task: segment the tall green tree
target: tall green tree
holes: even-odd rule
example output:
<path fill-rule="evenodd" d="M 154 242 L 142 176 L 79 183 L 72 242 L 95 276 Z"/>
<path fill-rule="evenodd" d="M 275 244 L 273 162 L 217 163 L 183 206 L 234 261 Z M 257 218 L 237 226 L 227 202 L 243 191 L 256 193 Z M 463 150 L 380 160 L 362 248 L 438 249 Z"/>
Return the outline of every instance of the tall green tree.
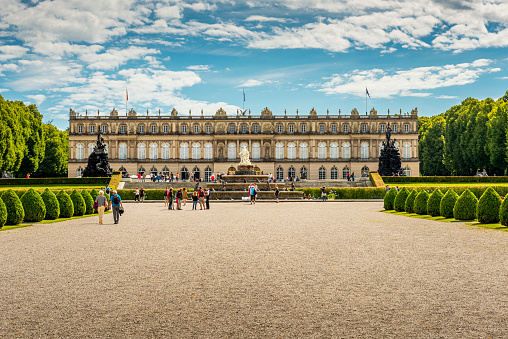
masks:
<path fill-rule="evenodd" d="M 35 105 L 29 105 L 26 109 L 25 113 L 27 117 L 26 125 L 24 129 L 28 132 L 26 136 L 26 146 L 25 153 L 17 176 L 23 176 L 27 173 L 32 173 L 36 172 L 45 155 L 45 142 L 44 129 L 42 121 L 42 114 L 40 113 Z"/>
<path fill-rule="evenodd" d="M 422 175 L 434 176 L 437 175 L 448 175 L 449 173 L 444 164 L 444 151 L 445 145 L 444 140 L 444 136 L 446 121 L 443 113 L 439 115 L 429 118 L 426 124 L 426 129 L 421 131 L 419 137 L 420 138 L 419 145 L 420 169 Z"/>
<path fill-rule="evenodd" d="M 60 130 L 52 124 L 44 124 L 45 148 L 45 156 L 39 167 L 38 171 L 36 172 L 36 176 L 41 177 L 52 177 L 67 176 L 68 152 L 68 133 Z"/>

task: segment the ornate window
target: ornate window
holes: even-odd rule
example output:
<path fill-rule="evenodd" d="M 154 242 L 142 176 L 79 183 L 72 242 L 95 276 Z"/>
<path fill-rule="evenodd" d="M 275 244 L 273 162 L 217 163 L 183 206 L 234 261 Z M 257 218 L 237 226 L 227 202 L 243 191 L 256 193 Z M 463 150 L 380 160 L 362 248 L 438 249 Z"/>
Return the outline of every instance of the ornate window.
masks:
<path fill-rule="evenodd" d="M 404 132 L 409 132 L 409 124 L 405 124 L 404 127 Z"/>
<path fill-rule="evenodd" d="M 300 143 L 300 159 L 305 160 L 308 158 L 308 148 L 307 143 Z"/>
<path fill-rule="evenodd" d="M 139 145 L 138 143 L 138 159 L 143 160 L 146 158 L 146 152 L 145 148 L 146 148 L 144 143 L 140 143 Z"/>
<path fill-rule="evenodd" d="M 283 145 L 282 143 L 277 143 L 276 146 L 276 159 L 279 160 L 283 159 L 284 154 L 284 150 Z"/>
<path fill-rule="evenodd" d="M 170 156 L 170 145 L 167 143 L 163 143 L 162 146 L 162 159 L 164 160 L 168 160 Z"/>
<path fill-rule="evenodd" d="M 253 143 L 252 146 L 252 159 L 255 160 L 259 160 L 260 158 L 260 144 L 258 143 Z"/>
<path fill-rule="evenodd" d="M 345 133 L 349 133 L 349 125 L 345 124 L 344 126 L 343 124 L 343 132 Z"/>
<path fill-rule="evenodd" d="M 193 130 L 194 128 L 194 133 L 197 134 L 199 133 L 199 126 L 198 125 L 194 125 Z"/>
<path fill-rule="evenodd" d="M 235 125 L 231 124 L 230 126 L 229 124 L 229 132 L 230 134 L 234 134 L 235 132 Z"/>
<path fill-rule="evenodd" d="M 326 144 L 322 142 L 323 143 L 319 143 L 318 148 L 318 158 L 321 159 L 326 159 Z"/>
<path fill-rule="evenodd" d="M 294 126 L 295 125 L 291 124 L 289 126 L 289 131 L 290 133 L 294 133 Z"/>
<path fill-rule="evenodd" d="M 155 125 L 152 125 L 151 128 L 151 133 L 156 133 L 156 129 L 157 129 Z"/>
<path fill-rule="evenodd" d="M 325 128 L 324 124 L 320 124 L 319 127 L 319 131 L 320 133 L 324 133 L 325 132 Z"/>
<path fill-rule="evenodd" d="M 396 134 L 397 130 L 397 126 L 398 125 L 394 124 L 392 126 L 392 132 L 395 132 Z"/>
<path fill-rule="evenodd" d="M 208 182 L 211 180 L 212 170 L 210 167 L 206 167 L 204 171 L 204 179 L 207 183 Z"/>
<path fill-rule="evenodd" d="M 163 133 L 168 133 L 168 125 L 164 125 L 163 128 Z"/>
<path fill-rule="evenodd" d="M 344 142 L 342 146 L 342 158 L 345 159 L 350 159 L 350 144 L 348 142 Z"/>
<path fill-rule="evenodd" d="M 83 127 L 84 126 L 80 125 L 78 127 L 78 133 L 83 133 Z"/>
<path fill-rule="evenodd" d="M 235 160 L 237 156 L 236 148 L 236 144 L 232 143 L 231 142 L 228 146 L 228 159 L 231 160 Z M 235 127 L 232 124 L 233 128 Z"/>
<path fill-rule="evenodd" d="M 330 173 L 331 177 L 329 178 L 334 179 L 338 179 L 338 170 L 335 166 L 331 168 L 331 172 Z"/>
<path fill-rule="evenodd" d="M 362 133 L 366 133 L 367 131 L 367 125 L 366 124 L 362 124 L 361 129 Z"/>
<path fill-rule="evenodd" d="M 107 127 L 108 126 L 104 125 L 102 127 L 102 133 L 105 134 L 107 133 Z"/>
<path fill-rule="evenodd" d="M 180 156 L 181 160 L 187 160 L 189 155 L 188 154 L 189 148 L 187 143 L 182 143 L 180 146 Z"/>
<path fill-rule="evenodd" d="M 277 133 L 282 133 L 282 126 L 283 125 L 279 124 L 277 126 Z"/>
<path fill-rule="evenodd" d="M 212 144 L 210 143 L 205 143 L 204 148 L 204 159 L 209 160 L 213 159 L 212 158 Z"/>
<path fill-rule="evenodd" d="M 80 143 L 81 144 L 77 144 L 76 149 L 76 159 L 79 160 L 84 160 L 84 145 Z"/>
<path fill-rule="evenodd" d="M 282 167 L 278 167 L 276 170 L 276 179 L 279 180 L 283 180 L 284 178 L 284 171 Z"/>
<path fill-rule="evenodd" d="M 350 170 L 347 166 L 343 168 L 343 179 L 347 179 L 348 174 L 350 174 Z"/>
<path fill-rule="evenodd" d="M 407 176 L 411 176 L 411 169 L 409 167 L 405 167 L 403 170 L 404 175 Z"/>
<path fill-rule="evenodd" d="M 206 133 L 209 134 L 211 133 L 211 125 L 206 125 L 205 128 Z"/>
<path fill-rule="evenodd" d="M 126 143 L 123 143 L 119 144 L 119 159 L 122 160 L 126 160 L 127 158 L 127 145 Z"/>
<path fill-rule="evenodd" d="M 303 179 L 307 179 L 307 171 L 306 167 L 302 167 L 300 170 L 300 178 Z"/>
<path fill-rule="evenodd" d="M 121 134 L 125 134 L 126 132 L 126 127 L 125 125 L 121 125 L 120 128 L 120 132 Z"/>
<path fill-rule="evenodd" d="M 88 146 L 88 152 L 89 150 L 88 155 L 89 155 L 93 153 L 95 146 L 93 143 L 90 143 Z"/>
<path fill-rule="evenodd" d="M 381 133 L 385 133 L 386 131 L 386 125 L 382 124 L 381 126 L 380 124 L 380 131 Z"/>
<path fill-rule="evenodd" d="M 140 125 L 139 128 L 139 133 L 144 133 L 145 132 L 144 129 L 145 126 L 144 125 Z"/>
<path fill-rule="evenodd" d="M 295 168 L 291 166 L 288 170 L 288 177 L 292 178 L 294 181 L 296 174 Z"/>
<path fill-rule="evenodd" d="M 365 143 L 361 143 L 361 159 L 367 159 L 369 156 L 369 147 L 368 143 L 364 142 Z"/>
<path fill-rule="evenodd" d="M 325 180 L 326 178 L 326 170 L 323 166 L 319 168 L 318 177 L 319 180 Z"/>
<path fill-rule="evenodd" d="M 138 173 L 142 175 L 145 173 L 145 169 L 142 167 L 141 166 L 138 170 Z"/>
<path fill-rule="evenodd" d="M 409 142 L 405 142 L 404 144 L 403 142 L 403 158 L 407 159 L 411 158 L 411 144 Z"/>
<path fill-rule="evenodd" d="M 253 133 L 259 133 L 259 125 L 255 124 L 254 126 L 253 124 Z"/>
<path fill-rule="evenodd" d="M 196 166 L 195 168 L 194 166 L 193 172 L 193 176 L 194 180 L 199 180 L 200 178 L 200 169 Z"/>
<path fill-rule="evenodd" d="M 95 127 L 96 126 L 92 125 L 90 127 L 90 133 L 95 133 Z"/>
<path fill-rule="evenodd" d="M 195 160 L 199 160 L 200 158 L 200 144 L 198 143 L 193 143 L 192 148 L 192 159 Z"/>
<path fill-rule="evenodd" d="M 182 125 L 182 133 L 187 133 L 187 125 Z"/>
<path fill-rule="evenodd" d="M 307 125 L 303 124 L 301 126 L 301 133 L 305 133 L 306 131 L 306 126 Z"/>
<path fill-rule="evenodd" d="M 150 146 L 150 159 L 152 160 L 156 160 L 158 156 L 158 147 L 156 143 L 151 143 Z"/>
<path fill-rule="evenodd" d="M 333 159 L 338 159 L 338 144 L 335 142 L 334 142 L 330 144 L 330 158 Z"/>
<path fill-rule="evenodd" d="M 336 124 L 332 124 L 331 129 L 332 133 L 336 133 L 337 131 L 337 125 Z"/>
<path fill-rule="evenodd" d="M 288 159 L 292 159 L 291 160 L 296 158 L 296 147 L 295 143 L 292 142 L 288 144 Z"/>
<path fill-rule="evenodd" d="M 364 166 L 361 170 L 361 177 L 369 177 L 369 168 L 366 166 Z"/>
<path fill-rule="evenodd" d="M 244 123 L 241 127 L 241 132 L 242 134 L 246 134 L 247 132 L 247 127 Z"/>

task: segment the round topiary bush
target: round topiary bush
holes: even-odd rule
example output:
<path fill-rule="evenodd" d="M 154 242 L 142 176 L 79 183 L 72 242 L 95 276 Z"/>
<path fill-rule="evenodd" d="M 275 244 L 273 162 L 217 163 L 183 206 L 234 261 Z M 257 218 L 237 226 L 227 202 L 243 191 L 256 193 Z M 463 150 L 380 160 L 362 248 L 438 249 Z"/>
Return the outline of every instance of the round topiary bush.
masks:
<path fill-rule="evenodd" d="M 500 207 L 499 214 L 500 223 L 505 226 L 508 226 L 508 204 L 506 196 L 502 201 L 502 203 Z"/>
<path fill-rule="evenodd" d="M 0 197 L 0 228 L 2 228 L 5 224 L 7 220 L 7 210 L 5 205 L 2 199 Z"/>
<path fill-rule="evenodd" d="M 459 197 L 456 202 L 453 211 L 454 218 L 458 220 L 474 220 L 476 217 L 476 215 L 478 200 L 474 194 L 467 188 Z"/>
<path fill-rule="evenodd" d="M 448 190 L 441 200 L 440 207 L 440 215 L 446 218 L 453 218 L 453 210 L 456 202 L 459 196 L 453 189 L 448 189 Z"/>
<path fill-rule="evenodd" d="M 485 191 L 481 196 L 478 202 L 477 209 L 477 218 L 480 223 L 495 223 L 499 222 L 499 211 L 501 204 L 501 199 L 499 195 L 492 187 L 488 187 Z"/>
<path fill-rule="evenodd" d="M 439 216 L 440 214 L 440 203 L 444 195 L 439 189 L 436 189 L 429 197 L 427 204 L 427 214 L 431 215 L 432 216 Z"/>
<path fill-rule="evenodd" d="M 32 188 L 24 193 L 20 200 L 23 206 L 25 213 L 24 221 L 33 222 L 39 222 L 45 219 L 44 218 L 46 213 L 46 209 L 45 204 L 39 193 L 38 193 Z"/>
<path fill-rule="evenodd" d="M 384 201 L 384 209 L 387 210 L 393 210 L 394 208 L 394 202 L 398 192 L 395 187 L 393 187 L 385 194 Z"/>
<path fill-rule="evenodd" d="M 49 220 L 53 220 L 58 218 L 60 214 L 60 208 L 58 200 L 55 194 L 47 188 L 46 188 L 41 195 L 41 197 L 44 202 L 46 208 L 46 212 L 45 219 Z"/>
<path fill-rule="evenodd" d="M 410 213 L 414 213 L 414 201 L 419 192 L 415 189 L 411 191 L 411 192 L 407 198 L 405 204 L 405 212 Z"/>
<path fill-rule="evenodd" d="M 71 192 L 70 197 L 71 198 L 74 208 L 74 216 L 81 216 L 85 214 L 86 210 L 85 201 L 81 194 L 75 189 Z"/>
<path fill-rule="evenodd" d="M 93 200 L 95 201 L 95 200 L 99 194 L 98 193 L 95 189 L 92 189 L 90 192 L 90 194 Z M 94 209 L 93 212 L 94 213 L 98 213 L 98 210 Z"/>
<path fill-rule="evenodd" d="M 60 213 L 59 217 L 62 218 L 69 218 L 73 216 L 74 214 L 74 206 L 72 201 L 70 197 L 66 192 L 62 190 L 56 195 L 59 205 L 60 209 Z"/>
<path fill-rule="evenodd" d="M 428 192 L 424 190 L 420 191 L 422 192 L 419 192 L 415 199 L 414 204 L 414 212 L 418 214 L 423 215 L 427 214 L 427 204 L 429 197 L 430 196 Z"/>
<path fill-rule="evenodd" d="M 410 194 L 411 192 L 405 187 L 403 187 L 397 194 L 397 195 L 394 201 L 394 207 L 395 211 L 400 212 L 401 212 L 405 211 L 405 203 L 407 198 Z"/>
<path fill-rule="evenodd" d="M 93 208 L 94 200 L 96 199 L 92 198 L 92 197 L 89 192 L 84 189 L 81 192 L 81 194 L 84 200 L 85 204 L 85 214 L 92 214 L 93 212 Z"/>
<path fill-rule="evenodd" d="M 23 221 L 25 215 L 23 206 L 17 194 L 11 189 L 10 189 L 3 193 L 1 198 L 5 205 L 7 213 L 7 217 L 6 224 L 9 225 L 16 225 Z"/>

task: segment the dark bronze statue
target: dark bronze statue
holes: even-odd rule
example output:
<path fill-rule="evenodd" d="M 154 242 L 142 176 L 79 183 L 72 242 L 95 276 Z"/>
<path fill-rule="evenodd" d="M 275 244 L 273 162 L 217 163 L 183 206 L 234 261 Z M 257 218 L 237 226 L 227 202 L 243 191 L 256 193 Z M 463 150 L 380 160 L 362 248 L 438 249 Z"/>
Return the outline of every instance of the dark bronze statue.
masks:
<path fill-rule="evenodd" d="M 388 176 L 397 175 L 401 176 L 405 174 L 404 173 L 401 167 L 401 158 L 398 150 L 395 146 L 395 139 L 391 139 L 391 129 L 392 128 L 388 127 L 386 133 L 386 140 L 382 142 L 382 147 L 379 158 L 378 173 L 382 176 Z"/>
<path fill-rule="evenodd" d="M 111 177 L 112 173 L 112 169 L 110 167 L 108 159 L 108 154 L 106 150 L 106 145 L 104 144 L 104 140 L 99 130 L 97 138 L 97 144 L 94 148 L 88 159 L 88 163 L 86 167 L 83 172 L 83 177 Z"/>

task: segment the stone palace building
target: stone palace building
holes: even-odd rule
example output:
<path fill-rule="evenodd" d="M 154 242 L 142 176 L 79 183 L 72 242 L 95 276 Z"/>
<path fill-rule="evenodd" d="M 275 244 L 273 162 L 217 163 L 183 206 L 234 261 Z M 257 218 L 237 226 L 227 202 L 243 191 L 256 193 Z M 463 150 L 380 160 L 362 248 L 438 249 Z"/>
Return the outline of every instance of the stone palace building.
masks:
<path fill-rule="evenodd" d="M 355 173 L 356 178 L 367 177 L 370 170 L 377 170 L 381 144 L 388 126 L 392 128 L 392 135 L 397 141 L 406 175 L 419 176 L 417 108 L 408 113 L 380 115 L 373 108 L 368 115 L 360 115 L 355 108 L 347 115 L 320 114 L 313 109 L 308 114 L 284 115 L 274 115 L 267 107 L 259 115 L 251 115 L 250 111 L 231 115 L 220 109 L 212 116 L 192 113 L 182 114 L 173 109 L 170 115 L 157 115 L 140 114 L 132 109 L 125 115 L 120 115 L 115 108 L 106 116 L 102 115 L 80 114 L 70 108 L 69 153 L 68 173 L 70 177 L 80 176 L 87 163 L 88 156 L 94 148 L 98 131 L 102 132 L 107 147 L 111 168 L 131 175 L 155 173 L 177 173 L 184 179 L 194 172 L 195 176 L 208 180 L 212 173 L 234 172 L 240 160 L 240 151 L 246 146 L 256 170 L 266 174 L 271 173 L 279 179 L 290 177 L 317 180 L 343 179 L 350 173 Z"/>

